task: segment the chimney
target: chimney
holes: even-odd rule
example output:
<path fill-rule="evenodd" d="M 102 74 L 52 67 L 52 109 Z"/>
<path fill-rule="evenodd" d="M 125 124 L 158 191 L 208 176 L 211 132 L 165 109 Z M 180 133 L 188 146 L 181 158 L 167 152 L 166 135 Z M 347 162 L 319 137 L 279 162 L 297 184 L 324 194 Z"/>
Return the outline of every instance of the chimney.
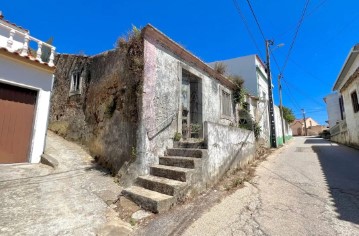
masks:
<path fill-rule="evenodd" d="M 0 11 L 0 19 L 3 19 L 4 17 L 2 11 Z"/>

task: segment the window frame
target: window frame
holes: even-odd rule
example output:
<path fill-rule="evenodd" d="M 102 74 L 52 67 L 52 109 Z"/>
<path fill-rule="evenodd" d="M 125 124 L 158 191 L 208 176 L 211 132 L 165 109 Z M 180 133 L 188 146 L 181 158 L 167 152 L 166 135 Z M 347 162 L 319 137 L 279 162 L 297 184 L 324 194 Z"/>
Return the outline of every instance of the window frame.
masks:
<path fill-rule="evenodd" d="M 233 110 L 232 93 L 230 90 L 225 87 L 221 86 L 220 87 L 220 110 L 221 118 L 232 120 Z M 224 94 L 228 94 L 228 101 L 227 99 L 228 105 L 228 110 L 229 114 L 225 114 L 223 108 L 224 110 Z"/>
<path fill-rule="evenodd" d="M 80 94 L 82 94 L 82 74 L 80 70 L 75 70 L 71 72 L 70 79 L 70 87 L 69 96 Z M 76 82 L 77 80 L 77 84 Z"/>
<path fill-rule="evenodd" d="M 354 91 L 350 93 L 351 100 L 354 113 L 358 113 L 359 111 L 359 107 L 358 96 L 356 90 L 354 90 Z"/>

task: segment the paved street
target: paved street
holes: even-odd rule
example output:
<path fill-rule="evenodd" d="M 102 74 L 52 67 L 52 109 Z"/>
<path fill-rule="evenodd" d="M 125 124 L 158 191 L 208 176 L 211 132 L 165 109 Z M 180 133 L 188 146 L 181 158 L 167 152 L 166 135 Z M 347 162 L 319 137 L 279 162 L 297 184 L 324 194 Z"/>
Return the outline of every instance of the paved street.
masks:
<path fill-rule="evenodd" d="M 289 145 L 277 151 L 258 167 L 255 178 L 243 188 L 238 190 L 205 213 L 188 228 L 184 235 L 314 235 L 359 235 L 359 151 L 332 143 L 319 138 L 310 137 L 306 138 L 299 137 L 293 139 Z"/>
<path fill-rule="evenodd" d="M 107 172 L 98 168 L 91 163 L 92 158 L 81 148 L 77 145 L 69 142 L 50 132 L 48 134 L 46 152 L 56 158 L 59 162 L 59 166 L 55 170 L 45 165 L 39 164 L 34 165 L 28 164 L 0 165 L 0 235 L 93 235 L 97 233 L 106 235 L 110 231 L 123 233 L 131 228 L 117 218 L 115 213 L 109 205 L 116 199 L 121 189 Z"/>

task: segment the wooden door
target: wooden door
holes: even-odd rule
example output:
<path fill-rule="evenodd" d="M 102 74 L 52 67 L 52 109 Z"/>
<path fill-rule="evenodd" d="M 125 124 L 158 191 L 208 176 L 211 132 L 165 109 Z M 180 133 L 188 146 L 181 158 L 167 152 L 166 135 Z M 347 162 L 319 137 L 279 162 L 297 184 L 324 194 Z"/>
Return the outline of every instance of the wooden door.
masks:
<path fill-rule="evenodd" d="M 6 84 L 0 83 L 0 163 L 14 163 L 27 162 L 29 157 L 29 153 L 31 145 L 31 140 L 36 100 L 38 92 L 31 90 Z"/>

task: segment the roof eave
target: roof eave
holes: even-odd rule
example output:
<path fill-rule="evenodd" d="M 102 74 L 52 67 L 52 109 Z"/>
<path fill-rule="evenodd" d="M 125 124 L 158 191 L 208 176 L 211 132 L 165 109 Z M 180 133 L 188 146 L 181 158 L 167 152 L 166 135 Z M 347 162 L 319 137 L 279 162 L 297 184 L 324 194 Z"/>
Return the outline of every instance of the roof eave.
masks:
<path fill-rule="evenodd" d="M 332 89 L 332 91 L 335 91 L 340 90 L 340 85 L 341 85 L 346 74 L 344 74 L 344 71 L 350 68 L 355 60 L 359 53 L 359 44 L 356 44 L 350 51 L 342 67 L 336 80 Z"/>
<path fill-rule="evenodd" d="M 196 65 L 196 67 L 211 76 L 220 81 L 224 85 L 234 90 L 237 86 L 230 80 L 217 72 L 212 68 L 200 59 L 194 55 L 163 33 L 150 24 L 148 24 L 142 29 L 142 34 L 144 38 L 148 37 L 157 40 L 161 41 L 161 43 L 165 44 L 171 51 L 184 60 L 192 63 Z"/>

